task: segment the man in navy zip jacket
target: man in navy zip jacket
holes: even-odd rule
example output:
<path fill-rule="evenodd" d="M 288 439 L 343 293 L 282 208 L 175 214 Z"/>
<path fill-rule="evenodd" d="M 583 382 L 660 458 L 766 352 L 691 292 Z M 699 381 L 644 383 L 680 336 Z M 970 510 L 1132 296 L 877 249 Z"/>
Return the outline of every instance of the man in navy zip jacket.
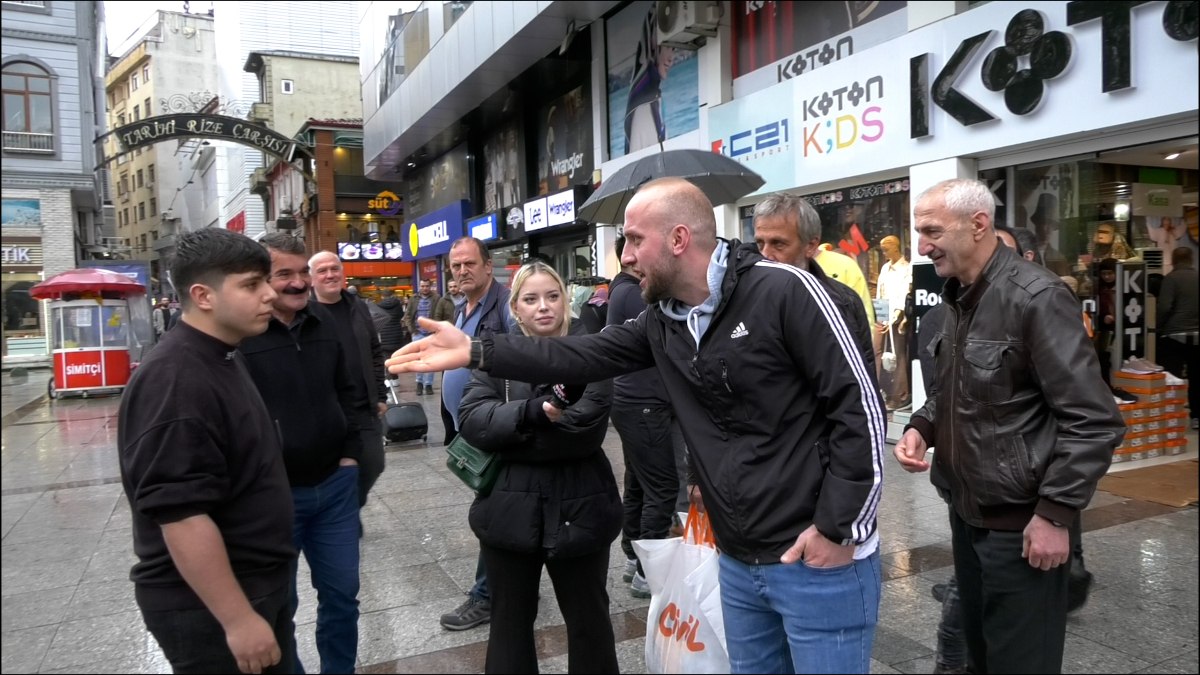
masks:
<path fill-rule="evenodd" d="M 470 365 L 500 377 L 544 381 L 595 381 L 656 365 L 680 422 L 720 551 L 720 586 L 732 673 L 868 672 L 881 589 L 876 514 L 881 495 L 886 418 L 856 340 L 823 285 L 809 273 L 764 259 L 755 249 L 716 238 L 712 205 L 697 187 L 681 179 L 662 179 L 644 185 L 627 206 L 624 233 L 627 241 L 622 261 L 642 277 L 643 297 L 652 305 L 635 320 L 588 336 L 542 339 L 492 335 L 474 339 L 446 324 L 427 323 L 434 336 L 401 350 L 387 364 L 395 373 Z"/>
<path fill-rule="evenodd" d="M 318 302 L 308 302 L 311 283 L 304 242 L 284 233 L 270 233 L 261 240 L 271 257 L 270 284 L 278 293 L 266 333 L 244 341 L 239 350 L 245 355 L 249 371 L 279 430 L 295 513 L 293 539 L 296 549 L 304 553 L 312 573 L 312 584 L 318 591 L 316 639 L 322 672 L 353 673 L 357 656 L 359 570 L 358 463 L 362 455 L 360 429 L 370 423 L 368 405 L 363 392 L 354 382 L 332 314 Z M 298 606 L 295 573 L 298 564 L 293 562 L 292 611 Z M 296 654 L 296 667 L 303 670 Z"/>

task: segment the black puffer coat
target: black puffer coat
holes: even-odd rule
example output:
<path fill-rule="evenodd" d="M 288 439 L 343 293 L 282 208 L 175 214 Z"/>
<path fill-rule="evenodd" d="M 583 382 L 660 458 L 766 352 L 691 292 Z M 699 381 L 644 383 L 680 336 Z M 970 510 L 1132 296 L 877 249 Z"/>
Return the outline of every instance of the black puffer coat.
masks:
<path fill-rule="evenodd" d="M 622 506 L 612 468 L 601 446 L 607 430 L 611 398 L 611 381 L 589 384 L 582 398 L 565 410 L 559 423 L 550 423 L 542 414 L 531 420 L 527 409 L 540 410 L 541 401 L 549 400 L 549 385 L 535 385 L 491 377 L 477 370 L 465 390 L 459 413 L 461 434 L 476 447 L 501 454 L 505 464 L 490 495 L 476 498 L 470 509 L 469 524 L 481 542 L 492 547 L 524 553 L 545 550 L 548 557 L 576 557 L 609 547 L 621 530 Z M 572 325 L 572 334 L 584 331 L 578 322 Z"/>
<path fill-rule="evenodd" d="M 383 298 L 377 305 L 389 315 L 389 319 L 380 330 L 380 341 L 386 358 L 390 358 L 393 352 L 407 344 L 406 332 L 403 324 L 404 304 L 394 296 Z"/>

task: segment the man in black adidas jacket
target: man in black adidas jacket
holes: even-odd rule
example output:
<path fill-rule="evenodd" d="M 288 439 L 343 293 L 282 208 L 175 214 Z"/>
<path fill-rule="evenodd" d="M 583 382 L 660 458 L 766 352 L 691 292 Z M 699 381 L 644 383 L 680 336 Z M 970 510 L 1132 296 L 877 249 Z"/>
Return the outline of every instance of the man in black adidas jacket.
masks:
<path fill-rule="evenodd" d="M 644 298 L 653 305 L 636 320 L 590 336 L 550 339 L 512 339 L 501 334 L 473 340 L 447 324 L 427 323 L 435 335 L 400 351 L 388 363 L 394 372 L 432 371 L 468 365 L 514 379 L 594 381 L 657 365 L 680 421 L 720 550 L 720 577 L 726 635 L 732 672 L 867 672 L 881 588 L 875 515 L 881 495 L 885 416 L 853 336 L 822 285 L 808 273 L 764 259 L 751 248 L 717 239 L 711 204 L 698 188 L 681 179 L 665 179 L 644 185 L 626 209 L 624 262 L 641 275 Z M 805 643 L 804 649 L 788 650 L 787 643 Z"/>

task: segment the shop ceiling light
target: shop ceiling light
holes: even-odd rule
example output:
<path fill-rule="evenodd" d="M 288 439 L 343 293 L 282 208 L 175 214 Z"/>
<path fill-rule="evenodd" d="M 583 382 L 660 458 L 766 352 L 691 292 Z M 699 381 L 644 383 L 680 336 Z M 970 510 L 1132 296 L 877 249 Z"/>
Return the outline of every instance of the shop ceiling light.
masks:
<path fill-rule="evenodd" d="M 1165 161 L 1166 160 L 1173 160 L 1179 157 L 1182 154 L 1179 152 L 1174 152 L 1164 156 Z"/>

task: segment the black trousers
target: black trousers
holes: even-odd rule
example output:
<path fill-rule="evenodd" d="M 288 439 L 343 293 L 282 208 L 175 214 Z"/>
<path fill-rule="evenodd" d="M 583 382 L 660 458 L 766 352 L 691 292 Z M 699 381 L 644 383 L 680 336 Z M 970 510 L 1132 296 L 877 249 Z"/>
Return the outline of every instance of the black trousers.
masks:
<path fill-rule="evenodd" d="M 1189 416 L 1193 419 L 1200 418 L 1200 345 L 1180 341 L 1172 337 L 1161 335 L 1157 337 L 1157 361 L 1168 371 L 1177 377 L 1188 379 L 1188 394 Z"/>
<path fill-rule="evenodd" d="M 547 558 L 544 552 L 527 554 L 481 545 L 491 592 L 491 619 L 485 673 L 538 673 L 534 628 L 538 607 L 538 592 L 543 566 L 547 569 L 566 625 L 568 648 L 568 673 L 618 673 L 614 634 L 609 614 L 609 599 L 606 588 L 610 549 L 606 547 L 590 555 L 567 558 Z"/>
<path fill-rule="evenodd" d="M 368 493 L 384 470 L 385 466 L 385 457 L 382 430 L 382 422 L 378 416 L 372 415 L 372 428 L 362 431 L 360 435 L 363 446 L 363 453 L 359 465 L 359 485 L 358 500 L 360 509 L 366 504 Z"/>
<path fill-rule="evenodd" d="M 235 659 L 227 644 L 224 629 L 208 609 L 193 609 L 189 610 L 141 611 L 146 627 L 156 640 L 170 663 L 174 673 L 240 673 Z M 265 673 L 291 673 L 295 669 L 291 660 L 294 652 L 295 631 L 289 606 L 289 590 L 287 584 L 267 596 L 251 599 L 251 605 L 273 628 L 282 655 L 280 663 L 261 672 Z"/>
<path fill-rule="evenodd" d="M 969 671 L 978 675 L 993 673 L 1060 673 L 1065 641 L 1070 565 L 1061 565 L 1047 572 L 1033 567 L 1022 557 L 1023 533 L 976 528 L 968 524 L 952 510 L 950 517 L 955 568 L 958 582 Z"/>
<path fill-rule="evenodd" d="M 680 492 L 679 476 L 676 463 L 676 444 L 682 445 L 672 408 L 668 406 L 631 405 L 614 403 L 611 410 L 611 420 L 621 439 L 625 466 L 623 503 L 624 511 L 621 546 L 628 559 L 636 558 L 631 542 L 635 540 L 667 538 Z"/>

